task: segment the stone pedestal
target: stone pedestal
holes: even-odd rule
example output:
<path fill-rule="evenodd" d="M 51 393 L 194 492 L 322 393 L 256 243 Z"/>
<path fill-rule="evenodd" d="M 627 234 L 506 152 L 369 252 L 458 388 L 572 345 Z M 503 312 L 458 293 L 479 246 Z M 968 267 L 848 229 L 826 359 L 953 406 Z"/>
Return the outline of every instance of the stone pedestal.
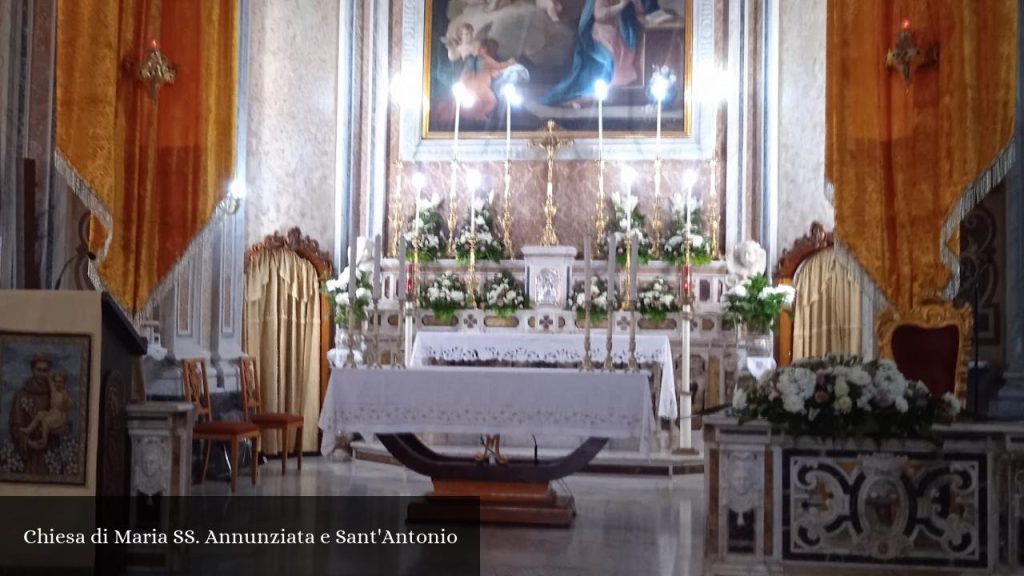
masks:
<path fill-rule="evenodd" d="M 194 406 L 190 403 L 153 402 L 129 405 L 127 409 L 129 437 L 131 441 L 132 466 L 130 492 L 131 496 L 186 496 L 190 495 L 191 469 L 192 429 L 194 422 Z"/>
<path fill-rule="evenodd" d="M 572 283 L 572 267 L 577 251 L 575 247 L 563 246 L 544 247 L 536 246 L 526 246 L 522 250 L 526 266 L 526 287 L 531 301 L 537 309 L 549 308 L 563 309 L 568 299 Z"/>

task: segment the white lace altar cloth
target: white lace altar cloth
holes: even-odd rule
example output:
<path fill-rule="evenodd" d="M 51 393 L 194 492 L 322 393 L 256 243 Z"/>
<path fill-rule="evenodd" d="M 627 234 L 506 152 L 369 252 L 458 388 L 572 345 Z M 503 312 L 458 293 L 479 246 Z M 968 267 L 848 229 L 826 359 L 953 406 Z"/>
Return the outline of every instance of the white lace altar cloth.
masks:
<path fill-rule="evenodd" d="M 348 432 L 377 433 L 521 434 L 619 438 L 641 438 L 641 449 L 646 452 L 655 431 L 647 373 L 625 373 L 581 372 L 570 369 L 417 367 L 406 369 L 333 369 L 320 416 L 320 428 L 324 431 L 321 451 L 326 457 L 334 448 L 336 436 Z"/>
<path fill-rule="evenodd" d="M 579 364 L 584 354 L 583 334 L 457 334 L 441 332 L 419 332 L 416 337 L 411 356 L 410 366 L 425 366 L 437 362 L 459 363 L 490 362 L 541 363 L 548 364 Z M 636 340 L 636 356 L 639 364 L 658 364 L 662 370 L 657 397 L 658 418 L 674 420 L 678 417 L 678 410 L 671 345 L 668 337 L 663 335 L 637 335 Z M 594 364 L 600 367 L 606 356 L 606 333 L 602 330 L 594 330 L 591 337 L 591 353 Z M 613 358 L 616 363 L 625 364 L 629 359 L 628 336 L 613 336 Z"/>

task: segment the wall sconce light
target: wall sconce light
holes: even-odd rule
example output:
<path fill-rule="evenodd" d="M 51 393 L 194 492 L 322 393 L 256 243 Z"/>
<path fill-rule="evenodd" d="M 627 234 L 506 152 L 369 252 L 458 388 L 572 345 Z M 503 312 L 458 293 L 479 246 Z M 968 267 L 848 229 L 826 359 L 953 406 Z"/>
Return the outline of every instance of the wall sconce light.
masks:
<path fill-rule="evenodd" d="M 149 96 L 156 103 L 160 89 L 163 85 L 175 83 L 176 70 L 165 55 L 160 51 L 158 42 L 154 38 L 138 72 L 138 79 L 149 86 Z"/>
<path fill-rule="evenodd" d="M 904 19 L 901 24 L 901 30 L 897 38 L 895 46 L 886 53 L 885 65 L 888 70 L 898 69 L 902 76 L 908 89 L 912 81 L 912 68 L 932 65 L 938 62 L 938 46 L 934 45 L 924 50 L 919 48 L 911 28 L 911 23 L 909 19 Z"/>
<path fill-rule="evenodd" d="M 227 214 L 232 215 L 236 214 L 240 208 L 242 202 L 247 195 L 247 188 L 244 182 L 240 179 L 236 179 L 230 184 L 228 194 L 220 201 L 220 206 Z"/>

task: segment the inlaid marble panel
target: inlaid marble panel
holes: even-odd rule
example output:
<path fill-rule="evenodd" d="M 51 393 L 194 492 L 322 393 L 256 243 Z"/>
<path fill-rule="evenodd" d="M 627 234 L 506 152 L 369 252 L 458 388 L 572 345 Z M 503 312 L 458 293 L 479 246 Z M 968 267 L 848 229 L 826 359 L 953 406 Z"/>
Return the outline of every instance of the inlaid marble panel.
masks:
<path fill-rule="evenodd" d="M 780 100 L 778 165 L 779 183 L 778 212 L 778 247 L 780 252 L 790 247 L 795 240 L 807 232 L 814 221 L 820 222 L 829 230 L 834 229 L 834 210 L 824 193 L 826 33 L 826 2 L 781 2 L 780 7 L 779 96 Z"/>
<path fill-rule="evenodd" d="M 276 0 L 251 2 L 247 163 L 247 178 L 250 189 L 246 207 L 247 246 L 259 241 L 267 234 L 297 226 L 326 248 L 334 245 L 336 169 L 339 2 L 330 0 Z"/>

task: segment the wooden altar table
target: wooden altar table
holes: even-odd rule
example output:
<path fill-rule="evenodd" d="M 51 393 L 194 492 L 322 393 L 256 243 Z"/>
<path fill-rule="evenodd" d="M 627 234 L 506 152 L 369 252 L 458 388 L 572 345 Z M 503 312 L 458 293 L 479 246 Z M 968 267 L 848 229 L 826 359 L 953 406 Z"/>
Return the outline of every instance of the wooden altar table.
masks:
<path fill-rule="evenodd" d="M 375 433 L 393 456 L 411 469 L 432 478 L 435 496 L 475 496 L 481 499 L 480 520 L 484 522 L 536 524 L 567 526 L 572 522 L 572 496 L 557 496 L 549 483 L 580 470 L 601 450 L 609 438 L 639 438 L 646 450 L 655 430 L 646 373 L 583 372 L 565 369 L 415 367 L 405 370 L 333 369 L 319 422 L 324 434 L 322 451 L 328 455 L 338 434 L 357 431 Z M 505 459 L 499 454 L 479 458 L 441 456 L 418 440 L 416 433 L 482 434 L 494 439 L 502 434 L 571 435 L 588 438 L 583 444 L 560 458 Z M 410 516 L 443 514 L 443 506 L 433 505 L 429 502 L 410 509 Z"/>

